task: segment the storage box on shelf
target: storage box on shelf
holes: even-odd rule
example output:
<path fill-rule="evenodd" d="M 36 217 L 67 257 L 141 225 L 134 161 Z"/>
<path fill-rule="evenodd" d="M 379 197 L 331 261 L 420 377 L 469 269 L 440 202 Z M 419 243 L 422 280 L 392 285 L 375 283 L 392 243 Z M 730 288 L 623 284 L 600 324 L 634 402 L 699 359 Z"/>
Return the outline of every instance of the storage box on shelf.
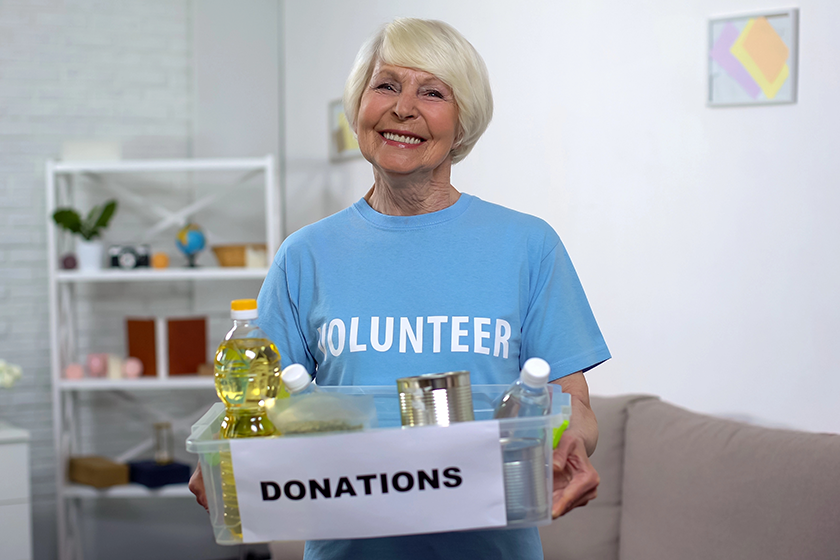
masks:
<path fill-rule="evenodd" d="M 494 405 L 508 386 L 496 385 L 473 385 L 472 392 L 475 421 L 441 426 L 401 427 L 399 396 L 395 387 L 361 386 L 320 388 L 345 394 L 373 395 L 379 427 L 365 432 L 224 440 L 217 438 L 225 405 L 217 403 L 193 426 L 186 450 L 198 454 L 208 498 L 211 524 L 218 544 L 288 540 L 327 539 L 413 534 L 453 529 L 449 523 L 465 523 L 455 529 L 512 528 L 550 524 L 552 433 L 571 417 L 570 395 L 554 391 L 550 416 L 492 420 Z M 447 471 L 461 460 L 480 451 L 473 433 L 465 433 L 463 440 L 454 439 L 455 447 L 432 456 L 444 437 L 462 428 L 480 427 L 481 434 L 490 437 L 490 454 L 496 457 L 495 466 L 478 458 L 481 468 Z M 242 534 L 234 534 L 225 523 L 221 463 L 231 459 L 236 483 Z M 523 441 L 523 434 L 539 443 L 534 453 L 517 455 L 512 465 L 508 452 Z M 237 465 L 247 466 L 249 457 L 258 456 L 267 467 L 264 473 L 274 478 L 257 478 Z M 488 498 L 491 507 L 478 507 L 478 511 L 451 512 L 473 497 Z M 517 507 L 525 497 L 535 498 L 530 511 L 537 511 L 537 516 L 516 517 Z M 406 449 L 417 442 L 432 446 L 433 451 L 421 451 L 419 463 Z M 490 483 L 469 488 L 472 475 L 489 476 Z M 342 461 L 312 461 L 314 457 L 344 457 Z M 422 464 L 427 485 L 425 491 L 417 466 Z M 247 455 L 237 446 L 243 443 L 252 446 Z M 353 472 L 353 466 L 364 465 L 365 472 Z M 450 475 L 456 477 L 439 485 L 439 481 Z M 381 436 L 387 437 L 391 445 L 384 444 Z M 295 453 L 285 453 L 293 445 Z M 436 482 L 431 491 L 430 478 Z M 493 492 L 500 498 L 494 503 Z M 410 439 L 408 446 L 400 442 Z"/>
<path fill-rule="evenodd" d="M 182 375 L 170 376 L 165 360 L 159 363 L 155 376 L 130 379 L 87 378 L 66 380 L 62 374 L 69 364 L 82 361 L 85 352 L 121 351 L 122 334 L 116 324 L 124 325 L 124 316 L 205 315 L 208 308 L 217 309 L 220 317 L 226 317 L 229 299 L 217 298 L 213 290 L 233 284 L 248 292 L 237 297 L 254 297 L 268 269 L 212 265 L 213 230 L 227 225 L 228 233 L 250 228 L 260 237 L 247 242 L 265 245 L 270 259 L 282 240 L 281 203 L 273 158 L 154 160 L 98 162 L 46 162 L 47 239 L 49 280 L 51 368 L 55 434 L 58 549 L 60 560 L 83 559 L 81 499 L 183 497 L 191 495 L 185 484 L 150 489 L 136 483 L 102 489 L 67 483 L 67 465 L 70 455 L 91 454 L 92 438 L 80 433 L 84 408 L 108 402 L 110 414 L 120 410 L 123 403 L 136 407 L 149 421 L 169 421 L 179 438 L 216 398 L 212 376 Z M 68 235 L 56 227 L 51 215 L 59 206 L 90 207 L 89 190 L 118 200 L 119 208 L 106 235 L 114 235 L 109 242 L 167 243 L 175 253 L 175 232 L 197 215 L 209 231 L 205 265 L 189 269 L 176 259 L 168 268 L 69 270 L 58 268 L 62 252 L 70 247 Z M 109 431 L 133 428 L 136 441 L 125 440 L 121 450 L 112 445 L 109 458 L 121 462 L 137 459 L 152 448 L 151 434 L 137 438 L 137 417 L 130 422 L 114 422 Z M 171 401 L 182 399 L 187 405 L 176 413 L 154 404 L 158 397 Z M 173 310 L 157 298 L 158 291 L 180 303 Z M 104 319 L 90 311 L 98 305 L 112 315 Z M 99 325 L 97 333 L 80 332 L 80 326 Z M 108 348 L 91 348 L 94 340 L 101 345 L 112 345 Z M 104 342 L 96 334 L 104 331 L 108 340 Z M 216 241 L 225 241 L 225 235 L 216 235 Z M 215 343 L 212 333 L 208 348 Z"/>

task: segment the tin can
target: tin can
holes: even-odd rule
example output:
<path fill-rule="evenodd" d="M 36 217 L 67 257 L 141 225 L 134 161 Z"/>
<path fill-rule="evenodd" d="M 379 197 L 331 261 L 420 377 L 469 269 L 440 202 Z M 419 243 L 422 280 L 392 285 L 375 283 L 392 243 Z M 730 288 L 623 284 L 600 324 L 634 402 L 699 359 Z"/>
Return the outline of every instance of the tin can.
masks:
<path fill-rule="evenodd" d="M 507 523 L 518 522 L 537 522 L 550 516 L 551 492 L 548 482 L 550 453 L 545 437 L 527 437 L 532 434 L 522 436 L 501 437 L 504 485 L 506 498 Z"/>
<path fill-rule="evenodd" d="M 434 373 L 397 379 L 402 426 L 440 425 L 445 427 L 454 422 L 474 421 L 469 371 L 452 371 L 454 372 Z"/>

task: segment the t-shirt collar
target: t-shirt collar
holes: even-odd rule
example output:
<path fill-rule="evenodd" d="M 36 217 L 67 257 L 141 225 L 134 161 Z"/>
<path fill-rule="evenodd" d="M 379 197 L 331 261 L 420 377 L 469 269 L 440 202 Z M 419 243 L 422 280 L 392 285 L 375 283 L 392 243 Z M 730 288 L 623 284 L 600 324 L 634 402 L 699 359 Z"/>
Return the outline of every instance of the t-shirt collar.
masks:
<path fill-rule="evenodd" d="M 382 214 L 373 209 L 363 197 L 353 205 L 354 209 L 367 221 L 378 227 L 388 229 L 411 229 L 427 227 L 453 220 L 465 212 L 474 198 L 473 196 L 462 192 L 458 200 L 450 206 L 435 212 L 410 216 L 394 216 Z"/>

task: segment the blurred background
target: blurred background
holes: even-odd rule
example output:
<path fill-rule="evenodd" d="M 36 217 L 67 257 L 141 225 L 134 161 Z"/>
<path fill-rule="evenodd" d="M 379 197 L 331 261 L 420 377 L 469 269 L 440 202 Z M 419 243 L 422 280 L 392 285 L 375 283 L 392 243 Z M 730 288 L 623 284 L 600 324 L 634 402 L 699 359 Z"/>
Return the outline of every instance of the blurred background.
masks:
<path fill-rule="evenodd" d="M 771 426 L 840 433 L 837 404 L 840 393 L 840 221 L 835 217 L 840 206 L 840 33 L 840 4 L 832 0 L 799 1 L 798 101 L 792 104 L 708 108 L 708 25 L 711 17 L 792 7 L 786 3 L 745 0 L 533 0 L 511 1 L 317 0 L 0 0 L 0 313 L 0 358 L 21 366 L 21 378 L 0 392 L 0 419 L 30 431 L 33 551 L 36 560 L 56 559 L 55 471 L 50 365 L 45 164 L 81 142 L 116 147 L 122 159 L 274 156 L 285 234 L 352 204 L 370 188 L 373 173 L 363 158 L 330 161 L 329 105 L 342 95 L 344 81 L 362 40 L 397 15 L 441 19 L 453 25 L 471 41 L 487 62 L 495 99 L 494 120 L 470 156 L 454 168 L 452 182 L 458 190 L 543 218 L 557 230 L 568 249 L 614 358 L 586 374 L 593 394 L 651 393 L 692 410 Z M 228 558 L 244 552 L 214 545 L 203 510 L 188 500 L 87 503 L 86 558 Z"/>

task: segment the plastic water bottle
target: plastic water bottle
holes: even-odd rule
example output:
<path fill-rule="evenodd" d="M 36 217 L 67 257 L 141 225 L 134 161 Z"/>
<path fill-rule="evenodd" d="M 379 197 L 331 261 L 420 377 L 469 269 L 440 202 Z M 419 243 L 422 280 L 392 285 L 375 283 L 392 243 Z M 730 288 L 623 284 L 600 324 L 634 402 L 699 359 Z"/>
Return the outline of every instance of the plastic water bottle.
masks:
<path fill-rule="evenodd" d="M 300 364 L 292 364 L 284 369 L 281 374 L 281 378 L 291 396 L 300 396 L 320 392 L 320 390 L 314 382 L 305 367 Z"/>
<path fill-rule="evenodd" d="M 550 367 L 546 361 L 540 358 L 531 358 L 526 361 L 520 374 L 520 378 L 511 385 L 503 395 L 495 411 L 494 418 L 502 418 L 544 416 L 549 414 L 551 409 L 551 397 L 547 387 Z"/>
<path fill-rule="evenodd" d="M 546 435 L 548 424 L 535 421 L 502 422 L 501 427 L 501 437 L 507 518 L 508 524 L 535 522 L 550 517 L 550 495 L 549 480 L 551 452 Z M 547 416 L 551 409 L 551 396 L 547 388 L 550 366 L 546 361 L 539 358 L 530 358 L 524 365 L 518 380 L 511 385 L 503 395 L 495 410 L 494 417 L 500 419 L 538 417 Z"/>

